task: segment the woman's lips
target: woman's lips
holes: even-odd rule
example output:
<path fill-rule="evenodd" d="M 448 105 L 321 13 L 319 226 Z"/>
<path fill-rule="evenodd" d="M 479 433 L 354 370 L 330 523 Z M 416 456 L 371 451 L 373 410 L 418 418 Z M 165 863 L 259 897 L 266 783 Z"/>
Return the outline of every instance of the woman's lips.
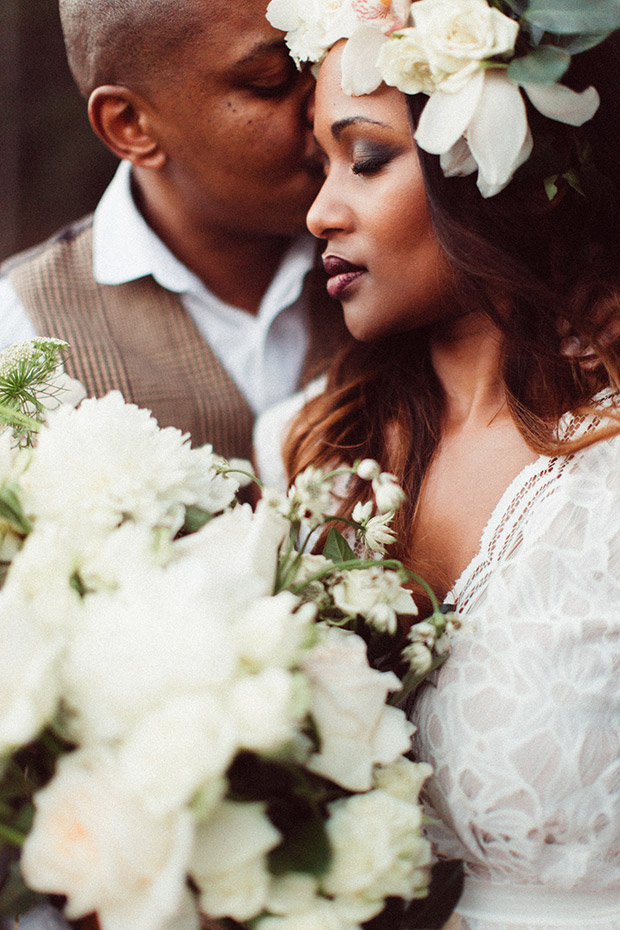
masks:
<path fill-rule="evenodd" d="M 367 269 L 361 266 L 357 266 L 338 256 L 329 255 L 323 257 L 324 268 L 328 275 L 327 290 L 331 297 L 337 299 L 341 299 L 345 292 L 353 282 L 366 273 Z"/>

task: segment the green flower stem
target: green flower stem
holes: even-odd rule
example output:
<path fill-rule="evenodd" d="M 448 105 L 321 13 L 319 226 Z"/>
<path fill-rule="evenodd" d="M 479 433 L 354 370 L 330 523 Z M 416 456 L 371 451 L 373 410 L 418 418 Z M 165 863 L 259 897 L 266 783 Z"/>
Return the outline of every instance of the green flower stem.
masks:
<path fill-rule="evenodd" d="M 22 847 L 27 837 L 27 835 L 6 825 L 0 823 L 0 839 L 14 846 Z"/>
<path fill-rule="evenodd" d="M 264 490 L 265 486 L 263 482 L 253 473 L 239 468 L 231 468 L 217 467 L 218 473 L 223 475 L 236 474 L 242 475 L 248 478 L 262 490 Z"/>
<path fill-rule="evenodd" d="M 41 429 L 41 423 L 35 419 L 31 418 L 9 405 L 0 402 L 0 418 L 4 420 L 8 423 L 14 423 L 20 426 L 23 426 L 30 430 L 37 432 Z"/>

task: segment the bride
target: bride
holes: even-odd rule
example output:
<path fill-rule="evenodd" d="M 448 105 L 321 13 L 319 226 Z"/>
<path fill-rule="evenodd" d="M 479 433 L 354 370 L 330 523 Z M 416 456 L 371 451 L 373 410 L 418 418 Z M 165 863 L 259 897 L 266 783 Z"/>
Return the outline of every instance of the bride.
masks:
<path fill-rule="evenodd" d="M 528 3 L 488 3 L 484 0 L 372 0 L 299 6 L 292 0 L 273 0 L 268 16 L 288 32 L 287 41 L 298 59 L 320 57 L 320 37 L 328 53 L 319 70 L 314 131 L 324 155 L 326 180 L 308 216 L 309 229 L 323 241 L 329 293 L 341 301 L 352 341 L 331 369 L 326 388 L 297 413 L 284 452 L 291 477 L 311 462 L 328 468 L 338 461 L 372 457 L 394 473 L 409 495 L 398 517 L 398 557 L 422 575 L 463 617 L 449 660 L 419 694 L 411 713 L 418 728 L 416 753 L 435 768 L 427 799 L 437 857 L 465 860 L 465 890 L 457 908 L 465 930 L 620 930 L 620 420 L 618 344 L 602 345 L 597 336 L 620 307 L 620 184 L 617 35 L 573 58 L 566 85 L 552 76 L 523 90 L 511 79 L 508 62 L 536 45 L 540 62 L 541 35 L 513 14 Z M 561 352 L 560 319 L 597 351 L 599 364 L 588 369 Z M 570 57 L 559 40 L 546 58 Z M 437 35 L 450 42 L 450 55 L 437 52 Z M 546 38 L 563 29 L 558 10 Z M 351 484 L 349 501 L 360 497 L 364 487 Z M 271 436 L 277 413 L 258 434 Z"/>

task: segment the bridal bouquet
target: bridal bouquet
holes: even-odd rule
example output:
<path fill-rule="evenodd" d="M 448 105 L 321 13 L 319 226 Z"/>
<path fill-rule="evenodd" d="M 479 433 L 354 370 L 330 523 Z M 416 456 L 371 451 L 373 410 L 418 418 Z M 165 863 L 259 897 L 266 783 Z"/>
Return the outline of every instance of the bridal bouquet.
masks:
<path fill-rule="evenodd" d="M 308 469 L 286 495 L 266 490 L 255 511 L 236 496 L 246 468 L 219 458 L 209 447 L 193 449 L 179 430 L 159 427 L 148 411 L 126 404 L 118 393 L 52 409 L 63 386 L 58 370 L 65 344 L 37 339 L 0 358 L 0 414 L 7 425 L 0 434 L 0 557 L 4 574 L 0 597 L 0 841 L 13 862 L 0 896 L 5 914 L 26 906 L 20 880 L 32 891 L 63 895 L 70 920 L 95 911 L 103 930 L 198 930 L 200 912 L 250 925 L 257 930 L 356 930 L 386 908 L 426 894 L 429 859 L 418 796 L 430 767 L 407 760 L 412 729 L 403 712 L 390 704 L 444 659 L 450 622 L 437 608 L 428 622 L 415 623 L 416 609 L 399 563 L 356 557 L 344 537 L 332 529 L 321 556 L 307 552 L 314 533 L 329 520 L 330 494 L 337 477 Z M 357 505 L 350 530 L 379 556 L 392 537 L 389 521 L 402 492 L 374 463 L 366 460 L 355 468 L 374 485 L 375 503 Z M 405 678 L 370 667 L 367 652 L 396 641 Z M 401 642 L 396 617 L 406 613 L 414 621 L 405 643 Z"/>

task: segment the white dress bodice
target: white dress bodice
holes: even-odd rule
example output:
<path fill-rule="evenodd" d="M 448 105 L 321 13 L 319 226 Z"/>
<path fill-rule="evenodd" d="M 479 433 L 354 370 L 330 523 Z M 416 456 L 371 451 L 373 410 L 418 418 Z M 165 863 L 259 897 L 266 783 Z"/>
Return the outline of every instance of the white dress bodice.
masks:
<path fill-rule="evenodd" d="M 541 457 L 518 475 L 502 496 L 482 536 L 479 552 L 457 581 L 450 596 L 463 620 L 447 662 L 421 689 L 413 706 L 416 757 L 432 764 L 435 772 L 428 786 L 429 835 L 439 857 L 464 859 L 466 874 L 465 892 L 458 906 L 464 930 L 620 930 L 620 436 L 596 444 L 569 456 Z M 273 442 L 294 410 L 290 404 L 279 417 L 273 414 L 263 435 L 262 460 L 277 459 L 280 447 Z M 561 434 L 570 438 L 595 427 L 596 421 L 567 417 L 561 426 Z"/>
<path fill-rule="evenodd" d="M 578 930 L 620 930 L 620 437 L 616 437 L 569 456 L 541 458 L 525 468 L 505 492 L 483 534 L 480 551 L 456 583 L 451 598 L 463 620 L 446 665 L 420 690 L 411 716 L 417 727 L 415 754 L 432 765 L 435 773 L 428 787 L 429 814 L 434 821 L 429 830 L 438 857 L 463 859 L 468 877 L 460 908 L 463 930 Z M 569 433 L 591 428 L 594 424 L 573 419 L 564 424 Z"/>

